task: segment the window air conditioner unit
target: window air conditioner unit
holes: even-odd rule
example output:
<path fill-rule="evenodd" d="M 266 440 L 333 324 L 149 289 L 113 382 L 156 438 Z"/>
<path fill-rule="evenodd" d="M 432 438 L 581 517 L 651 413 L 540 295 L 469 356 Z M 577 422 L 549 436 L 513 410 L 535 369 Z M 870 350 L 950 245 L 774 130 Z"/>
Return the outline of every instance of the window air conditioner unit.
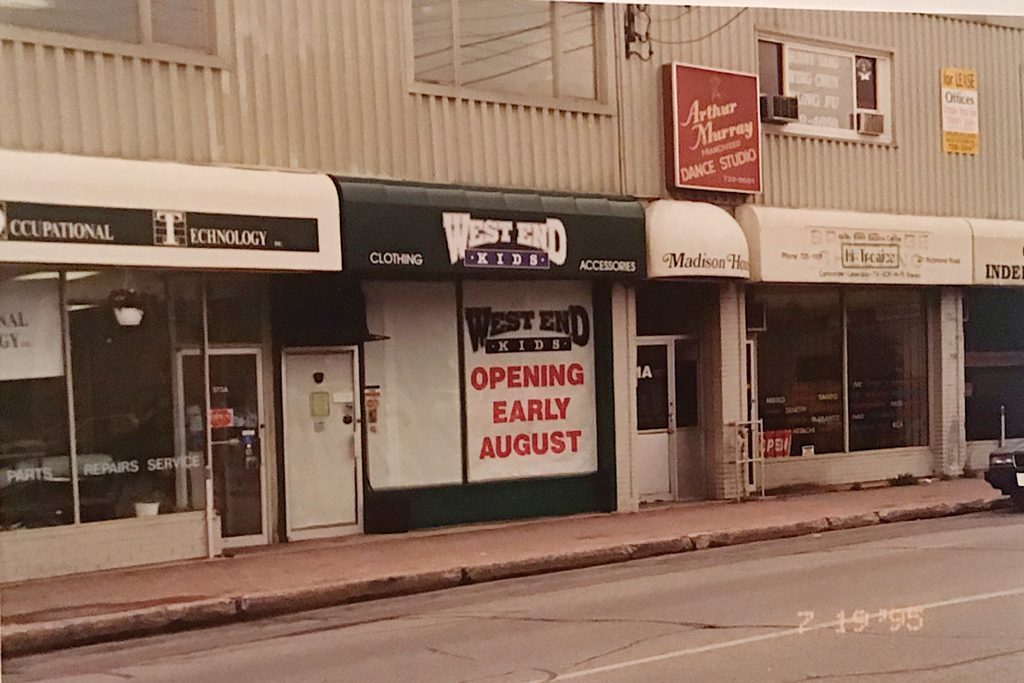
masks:
<path fill-rule="evenodd" d="M 765 122 L 782 124 L 799 121 L 798 101 L 796 97 L 776 95 L 760 95 L 760 119 Z"/>
<path fill-rule="evenodd" d="M 857 132 L 864 135 L 882 135 L 884 132 L 884 117 L 882 114 L 868 113 L 858 113 L 856 117 L 857 127 Z"/>

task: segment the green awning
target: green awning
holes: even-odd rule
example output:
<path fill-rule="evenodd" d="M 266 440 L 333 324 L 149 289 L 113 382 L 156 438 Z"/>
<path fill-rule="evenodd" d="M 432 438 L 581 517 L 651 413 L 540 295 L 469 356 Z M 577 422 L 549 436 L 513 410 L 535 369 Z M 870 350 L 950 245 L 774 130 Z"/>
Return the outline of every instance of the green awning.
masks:
<path fill-rule="evenodd" d="M 588 279 L 592 278 L 641 279 L 647 273 L 643 207 L 635 199 L 584 195 L 567 195 L 337 179 L 341 203 L 343 271 L 374 276 L 470 277 L 507 276 L 534 278 Z"/>

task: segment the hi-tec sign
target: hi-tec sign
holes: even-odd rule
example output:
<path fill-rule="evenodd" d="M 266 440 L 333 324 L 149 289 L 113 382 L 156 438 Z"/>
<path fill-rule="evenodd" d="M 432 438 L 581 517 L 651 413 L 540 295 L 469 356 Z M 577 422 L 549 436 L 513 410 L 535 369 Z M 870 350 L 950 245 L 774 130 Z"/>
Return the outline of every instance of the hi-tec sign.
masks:
<path fill-rule="evenodd" d="M 124 246 L 153 246 L 313 252 L 319 249 L 317 219 L 308 218 L 273 217 L 206 213 L 164 209 L 132 209 L 15 202 L 0 202 L 0 241 L 46 242 Z"/>

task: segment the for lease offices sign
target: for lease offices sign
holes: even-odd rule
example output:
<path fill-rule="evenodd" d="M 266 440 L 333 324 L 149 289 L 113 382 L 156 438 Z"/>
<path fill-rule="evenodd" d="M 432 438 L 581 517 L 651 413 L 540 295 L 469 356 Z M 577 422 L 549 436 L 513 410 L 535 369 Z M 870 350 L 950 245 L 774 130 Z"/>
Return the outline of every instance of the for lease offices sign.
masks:
<path fill-rule="evenodd" d="M 666 158 L 669 164 L 669 187 L 752 193 L 761 192 L 761 169 L 758 84 L 756 75 L 675 63 L 664 67 L 664 91 L 668 129 L 666 137 Z"/>
<path fill-rule="evenodd" d="M 944 67 L 941 71 L 941 111 L 943 152 L 947 153 L 977 155 L 979 146 L 979 124 L 977 79 L 975 70 L 958 68 Z"/>

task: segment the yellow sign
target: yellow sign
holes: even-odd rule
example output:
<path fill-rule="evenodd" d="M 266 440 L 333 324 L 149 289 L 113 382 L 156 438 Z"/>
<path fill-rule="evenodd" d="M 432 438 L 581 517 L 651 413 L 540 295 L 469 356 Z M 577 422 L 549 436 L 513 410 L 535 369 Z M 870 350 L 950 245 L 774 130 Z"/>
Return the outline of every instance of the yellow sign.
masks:
<path fill-rule="evenodd" d="M 977 77 L 975 70 L 949 67 L 944 67 L 941 71 L 941 111 L 943 152 L 957 154 L 977 155 L 979 147 L 979 127 Z"/>

